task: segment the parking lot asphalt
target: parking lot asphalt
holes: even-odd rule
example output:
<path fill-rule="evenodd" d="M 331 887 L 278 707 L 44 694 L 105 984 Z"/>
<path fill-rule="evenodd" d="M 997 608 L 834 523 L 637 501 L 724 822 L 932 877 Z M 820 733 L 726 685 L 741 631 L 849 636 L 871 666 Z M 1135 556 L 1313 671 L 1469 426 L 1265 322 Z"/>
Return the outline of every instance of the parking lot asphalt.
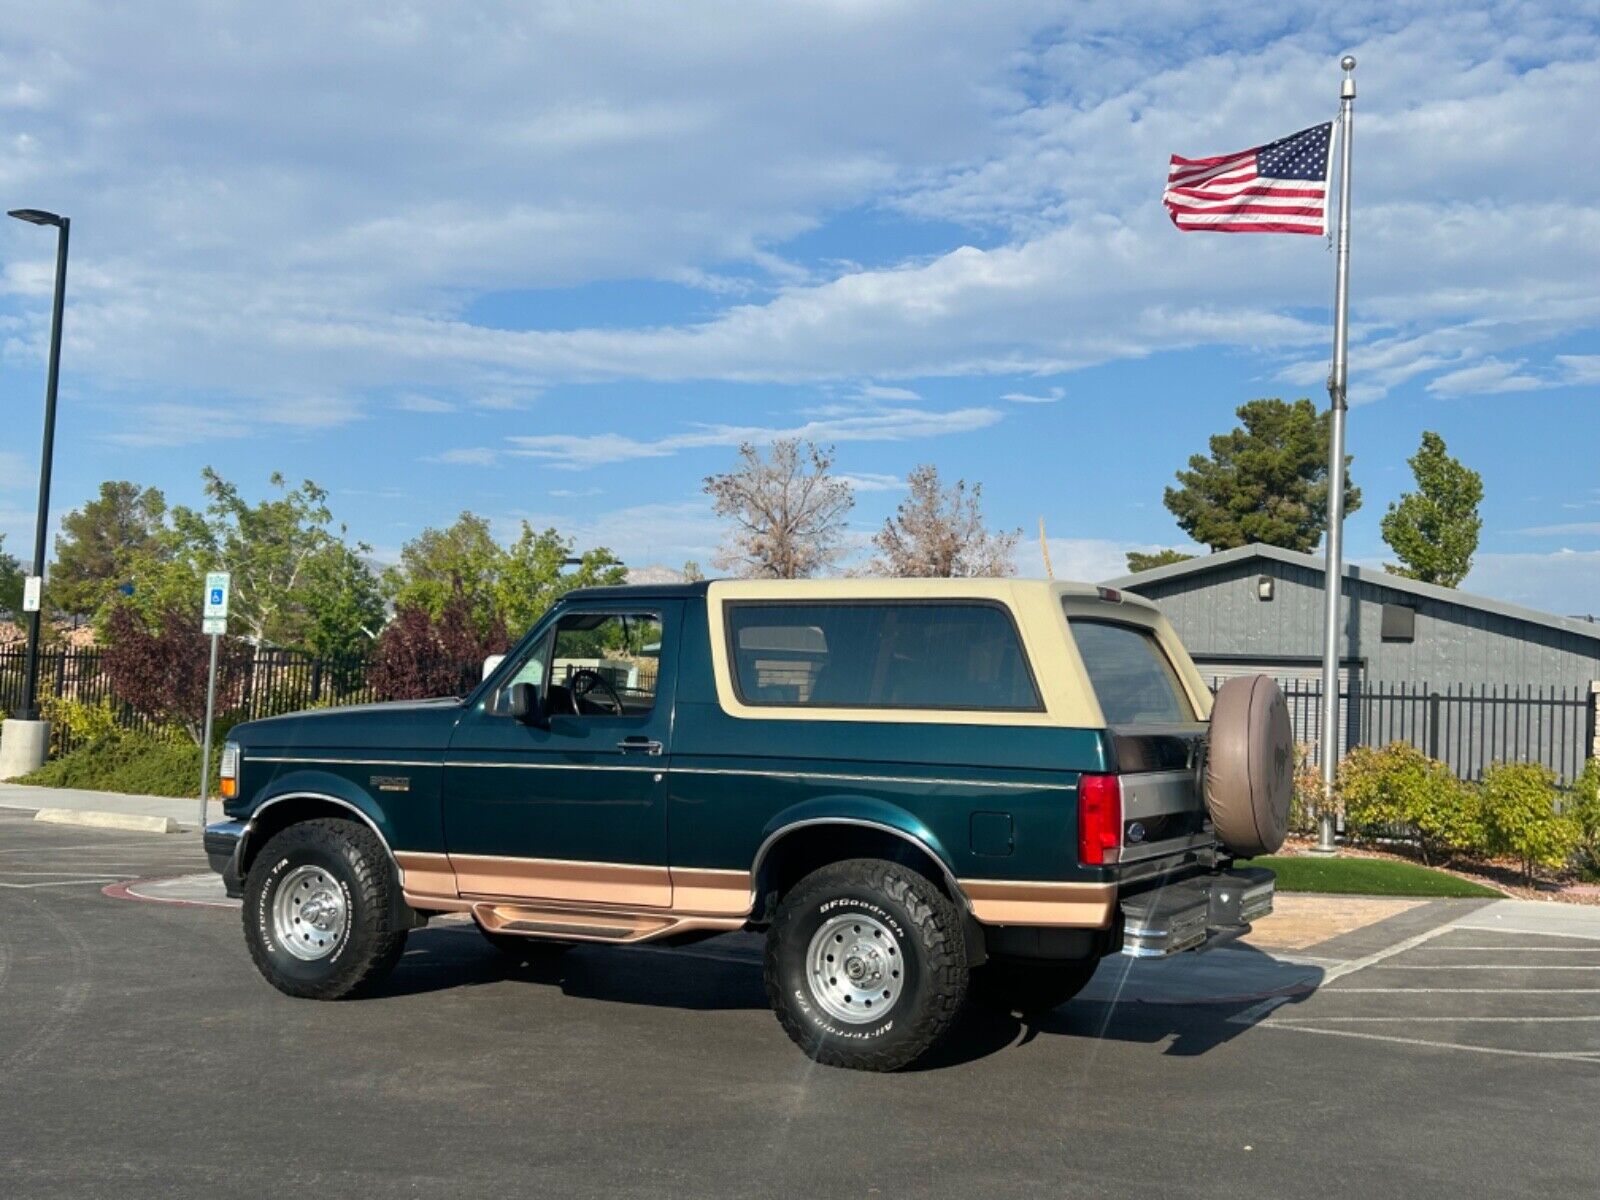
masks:
<path fill-rule="evenodd" d="M 194 835 L 161 838 L 41 825 L 0 812 L 0 1196 L 258 1196 L 301 1187 L 322 1196 L 1335 1196 L 1592 1196 L 1600 1175 L 1600 939 L 1515 907 L 1438 901 L 1290 956 L 1244 948 L 1147 967 L 1108 959 L 1086 996 L 1033 1025 L 972 1014 L 924 1069 L 883 1077 L 816 1067 L 790 1045 L 765 1007 L 754 936 L 738 935 L 679 949 L 588 947 L 514 963 L 458 924 L 417 931 L 391 983 L 373 999 L 327 1004 L 290 1000 L 265 985 L 248 961 L 235 908 L 122 900 L 127 879 L 194 874 L 204 866 Z"/>

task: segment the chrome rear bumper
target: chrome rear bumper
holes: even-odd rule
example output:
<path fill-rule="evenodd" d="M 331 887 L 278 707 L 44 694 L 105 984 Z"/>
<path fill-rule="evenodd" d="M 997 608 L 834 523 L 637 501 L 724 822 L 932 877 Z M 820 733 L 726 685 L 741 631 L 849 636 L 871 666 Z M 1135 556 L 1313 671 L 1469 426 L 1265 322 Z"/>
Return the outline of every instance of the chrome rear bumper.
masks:
<path fill-rule="evenodd" d="M 1193 878 L 1125 899 L 1121 905 L 1124 933 L 1122 953 L 1131 957 L 1156 958 L 1221 944 L 1249 932 L 1251 922 L 1272 913 L 1276 875 L 1263 868 L 1242 868 Z"/>

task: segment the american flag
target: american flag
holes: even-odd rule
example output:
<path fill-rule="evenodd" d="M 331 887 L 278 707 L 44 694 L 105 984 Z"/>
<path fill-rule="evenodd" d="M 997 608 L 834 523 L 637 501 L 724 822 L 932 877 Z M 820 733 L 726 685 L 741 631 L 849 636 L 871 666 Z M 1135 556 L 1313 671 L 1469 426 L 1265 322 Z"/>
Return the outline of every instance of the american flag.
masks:
<path fill-rule="evenodd" d="M 1277 141 L 1232 154 L 1195 159 L 1172 155 L 1163 203 L 1177 228 L 1184 231 L 1326 234 L 1333 126 L 1331 121 L 1295 133 Z"/>

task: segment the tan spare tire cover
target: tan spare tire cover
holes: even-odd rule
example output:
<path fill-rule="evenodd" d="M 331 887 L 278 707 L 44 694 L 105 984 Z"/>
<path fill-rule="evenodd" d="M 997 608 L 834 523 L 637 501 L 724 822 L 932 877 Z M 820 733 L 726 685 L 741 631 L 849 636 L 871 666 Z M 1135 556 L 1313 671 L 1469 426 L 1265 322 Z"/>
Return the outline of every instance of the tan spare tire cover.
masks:
<path fill-rule="evenodd" d="M 1294 742 L 1289 709 L 1278 684 L 1269 676 L 1257 675 L 1230 679 L 1217 694 L 1212 710 L 1209 748 L 1205 771 L 1205 799 L 1219 842 L 1239 858 L 1272 853 L 1280 848 L 1287 834 L 1294 773 Z"/>

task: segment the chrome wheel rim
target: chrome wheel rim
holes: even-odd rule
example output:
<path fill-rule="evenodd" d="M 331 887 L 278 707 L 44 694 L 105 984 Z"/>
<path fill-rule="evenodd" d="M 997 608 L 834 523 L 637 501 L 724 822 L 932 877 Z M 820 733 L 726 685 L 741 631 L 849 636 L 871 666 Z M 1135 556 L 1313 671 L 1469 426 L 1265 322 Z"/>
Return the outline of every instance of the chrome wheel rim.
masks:
<path fill-rule="evenodd" d="M 303 961 L 315 961 L 333 953 L 342 942 L 349 916 L 344 890 L 333 876 L 319 865 L 302 865 L 291 870 L 282 880 L 273 899 L 272 916 L 276 941 L 293 956 Z"/>
<path fill-rule="evenodd" d="M 814 1001 L 831 1017 L 846 1024 L 860 1025 L 880 1020 L 898 1003 L 904 987 L 904 962 L 889 928 L 872 917 L 859 913 L 832 917 L 813 936 L 807 951 L 808 985 Z"/>

